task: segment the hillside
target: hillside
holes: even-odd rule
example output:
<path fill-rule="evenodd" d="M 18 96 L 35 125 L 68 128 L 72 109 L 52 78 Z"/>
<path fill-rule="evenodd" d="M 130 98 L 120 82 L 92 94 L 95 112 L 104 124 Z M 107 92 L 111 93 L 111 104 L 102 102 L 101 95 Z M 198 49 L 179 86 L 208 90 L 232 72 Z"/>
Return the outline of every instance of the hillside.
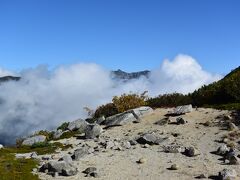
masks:
<path fill-rule="evenodd" d="M 191 98 L 192 96 L 193 104 L 200 106 L 206 104 L 218 104 L 235 103 L 239 103 L 240 101 L 240 67 L 238 67 L 228 74 L 222 79 L 218 81 L 206 86 L 206 85 L 195 91 L 191 94 L 190 93 Z"/>

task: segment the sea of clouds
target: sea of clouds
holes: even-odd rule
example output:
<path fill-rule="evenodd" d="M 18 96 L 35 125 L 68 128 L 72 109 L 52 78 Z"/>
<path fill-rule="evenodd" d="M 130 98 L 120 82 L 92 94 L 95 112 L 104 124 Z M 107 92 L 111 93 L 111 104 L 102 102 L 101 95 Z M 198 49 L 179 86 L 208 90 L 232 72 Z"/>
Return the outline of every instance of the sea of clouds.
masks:
<path fill-rule="evenodd" d="M 177 92 L 184 93 L 191 92 L 205 84 L 208 84 L 222 78 L 222 76 L 204 71 L 197 61 L 191 57 L 186 55 L 178 55 L 172 61 L 165 59 L 158 68 L 152 70 L 149 79 L 142 77 L 136 80 L 125 82 L 116 81 L 111 78 L 111 71 L 93 63 L 82 63 L 65 66 L 60 66 L 51 71 L 47 66 L 39 66 L 35 68 L 27 69 L 17 72 L 13 72 L 0 68 L 0 76 L 14 75 L 22 77 L 20 81 L 10 81 L 6 83 L 1 83 L 0 88 L 0 143 L 6 144 L 10 144 L 15 142 L 16 137 L 24 136 L 41 129 L 46 129 L 50 130 L 55 128 L 63 122 L 87 117 L 87 113 L 84 109 L 85 106 L 94 109 L 100 105 L 110 101 L 114 95 L 131 92 L 141 93 L 147 89 L 149 96 L 154 96 L 165 93 Z"/>

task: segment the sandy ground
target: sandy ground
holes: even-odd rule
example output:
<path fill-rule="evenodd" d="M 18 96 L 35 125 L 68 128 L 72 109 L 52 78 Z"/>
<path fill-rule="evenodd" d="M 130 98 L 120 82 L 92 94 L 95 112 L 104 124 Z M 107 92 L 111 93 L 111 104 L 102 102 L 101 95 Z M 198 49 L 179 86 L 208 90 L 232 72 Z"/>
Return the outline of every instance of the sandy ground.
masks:
<path fill-rule="evenodd" d="M 96 167 L 99 174 L 98 180 L 144 180 L 190 180 L 195 179 L 196 176 L 203 174 L 207 176 L 216 175 L 225 168 L 234 169 L 238 172 L 240 172 L 240 165 L 229 165 L 225 164 L 220 160 L 220 156 L 215 155 L 209 152 L 215 151 L 222 144 L 216 141 L 220 140 L 223 135 L 229 132 L 225 130 L 221 130 L 218 126 L 206 127 L 200 124 L 208 121 L 215 122 L 219 121 L 215 118 L 222 114 L 229 114 L 229 111 L 222 111 L 211 109 L 207 109 L 199 108 L 198 110 L 181 116 L 189 122 L 183 125 L 169 124 L 162 126 L 154 124 L 157 120 L 162 119 L 169 109 L 157 109 L 151 114 L 144 117 L 141 122 L 136 124 L 132 123 L 122 126 L 115 127 L 105 130 L 102 135 L 102 138 L 118 139 L 125 140 L 134 139 L 139 133 L 154 132 L 161 137 L 169 137 L 170 140 L 158 145 L 153 145 L 147 148 L 144 148 L 139 144 L 128 149 L 121 151 L 108 149 L 103 152 L 95 152 L 74 163 L 78 168 L 79 172 L 76 176 L 66 177 L 59 176 L 57 177 L 53 177 L 44 173 L 39 173 L 40 179 L 67 179 L 71 180 L 88 179 L 93 179 L 93 177 L 85 177 L 85 175 L 82 171 L 91 166 Z M 193 146 L 200 150 L 201 155 L 194 157 L 188 157 L 180 153 L 167 153 L 162 151 L 162 146 L 171 144 L 172 142 L 186 147 Z M 88 143 L 93 145 L 97 143 L 92 140 L 88 141 L 72 138 L 68 140 L 62 140 L 62 142 L 73 143 L 76 150 L 79 143 Z M 167 170 L 172 164 L 177 164 L 180 168 L 177 170 Z M 140 158 L 144 158 L 148 161 L 142 164 L 138 164 L 137 162 Z M 171 134 L 179 132 L 179 136 L 175 137 Z M 171 117 L 173 122 L 177 117 Z M 60 152 L 64 154 L 68 152 Z M 59 154 L 55 156 L 62 156 Z M 68 150 L 72 152 L 74 150 Z"/>

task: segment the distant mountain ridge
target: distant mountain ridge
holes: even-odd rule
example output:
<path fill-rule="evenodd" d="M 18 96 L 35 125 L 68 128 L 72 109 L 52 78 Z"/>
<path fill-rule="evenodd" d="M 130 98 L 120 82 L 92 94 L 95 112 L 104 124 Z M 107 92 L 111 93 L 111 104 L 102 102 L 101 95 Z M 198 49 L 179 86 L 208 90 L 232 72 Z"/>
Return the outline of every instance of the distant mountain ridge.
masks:
<path fill-rule="evenodd" d="M 18 81 L 22 78 L 21 77 L 9 76 L 2 76 L 4 77 L 0 77 L 0 83 L 11 81 Z"/>
<path fill-rule="evenodd" d="M 119 69 L 116 71 L 112 71 L 111 74 L 113 79 L 126 80 L 137 79 L 141 77 L 145 77 L 148 78 L 150 74 L 150 71 L 148 70 L 141 71 L 137 72 L 133 72 L 129 73 L 121 70 Z"/>

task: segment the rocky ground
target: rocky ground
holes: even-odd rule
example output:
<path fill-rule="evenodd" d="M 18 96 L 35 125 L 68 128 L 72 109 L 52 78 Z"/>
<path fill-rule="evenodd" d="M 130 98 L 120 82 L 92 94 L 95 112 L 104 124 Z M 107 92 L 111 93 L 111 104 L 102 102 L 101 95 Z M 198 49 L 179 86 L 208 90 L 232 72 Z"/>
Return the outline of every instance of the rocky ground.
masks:
<path fill-rule="evenodd" d="M 73 147 L 63 151 L 60 148 L 56 153 L 34 157 L 41 161 L 39 169 L 34 169 L 33 172 L 38 174 L 41 179 L 70 179 L 90 179 L 95 178 L 104 180 L 109 179 L 125 180 L 129 179 L 176 180 L 208 179 L 219 179 L 219 172 L 226 169 L 222 174 L 234 177 L 240 180 L 240 168 L 238 156 L 239 154 L 239 137 L 237 136 L 238 128 L 235 124 L 230 123 L 233 119 L 231 112 L 211 109 L 198 108 L 189 113 L 184 114 L 167 118 L 165 115 L 172 109 L 157 109 L 142 117 L 136 123 L 130 122 L 124 124 L 124 125 L 105 128 L 102 126 L 103 130 L 100 134 L 100 138 L 85 139 L 83 135 L 66 139 L 57 140 L 64 144 L 71 144 Z M 57 173 L 59 166 L 64 166 L 66 170 Z M 50 164 L 65 161 L 65 164 Z M 61 176 L 63 175 L 72 175 L 70 176 Z"/>

